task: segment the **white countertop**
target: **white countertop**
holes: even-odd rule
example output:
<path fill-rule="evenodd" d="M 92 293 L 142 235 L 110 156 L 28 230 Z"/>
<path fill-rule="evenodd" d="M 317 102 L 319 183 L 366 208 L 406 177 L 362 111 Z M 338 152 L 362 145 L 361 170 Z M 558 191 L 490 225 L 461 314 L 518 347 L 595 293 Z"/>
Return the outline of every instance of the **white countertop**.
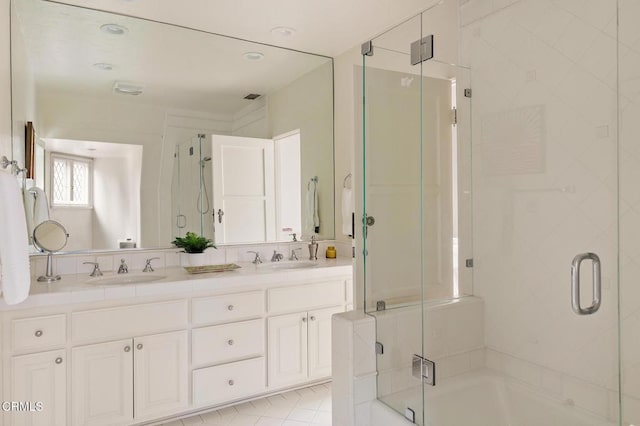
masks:
<path fill-rule="evenodd" d="M 257 266 L 251 263 L 237 262 L 241 268 L 233 271 L 202 274 L 189 274 L 181 267 L 159 268 L 149 275 L 165 276 L 157 281 L 142 283 L 100 285 L 100 279 L 92 278 L 85 274 L 63 275 L 61 280 L 50 284 L 42 283 L 32 280 L 30 294 L 26 301 L 17 305 L 8 305 L 0 299 L 0 311 L 69 304 L 95 302 L 120 299 L 178 294 L 187 295 L 194 292 L 221 290 L 236 288 L 240 285 L 264 285 L 278 283 L 283 284 L 341 276 L 351 275 L 353 270 L 353 261 L 349 258 L 339 258 L 337 259 L 319 259 L 316 266 L 310 268 L 292 269 L 276 269 L 272 267 L 278 263 L 266 262 Z M 114 272 L 104 273 L 102 279 L 119 276 Z M 132 273 L 128 276 L 147 275 L 143 273 Z"/>

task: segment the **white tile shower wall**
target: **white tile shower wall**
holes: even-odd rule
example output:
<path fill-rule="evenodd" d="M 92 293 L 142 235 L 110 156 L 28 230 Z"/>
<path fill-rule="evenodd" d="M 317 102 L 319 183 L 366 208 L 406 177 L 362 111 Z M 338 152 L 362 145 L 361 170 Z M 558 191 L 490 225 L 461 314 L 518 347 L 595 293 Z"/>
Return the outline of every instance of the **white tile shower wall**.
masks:
<path fill-rule="evenodd" d="M 470 0 L 461 5 L 463 62 L 473 69 L 474 255 L 474 294 L 484 299 L 486 306 L 485 326 L 487 348 L 574 379 L 561 381 L 585 392 L 584 399 L 575 396 L 576 402 L 589 400 L 601 415 L 606 411 L 600 404 L 607 402 L 607 390 L 617 390 L 617 165 L 615 1 L 526 0 L 500 1 Z M 570 300 L 570 264 L 576 253 L 594 251 L 602 258 L 603 296 L 600 311 L 590 317 L 580 317 L 572 312 Z M 522 366 L 509 372 L 525 378 L 532 370 Z M 559 382 L 550 374 L 540 387 L 551 387 Z M 582 305 L 590 304 L 590 292 L 584 291 Z M 592 279 L 584 268 L 583 286 Z M 621 215 L 629 208 L 625 203 L 620 203 Z M 617 414 L 611 410 L 606 413 L 614 420 Z"/>
<path fill-rule="evenodd" d="M 424 331 L 422 324 L 423 319 L 420 306 L 413 306 L 376 312 L 376 339 L 384 345 L 384 353 L 377 356 L 378 384 L 378 396 L 384 396 L 413 387 L 420 386 L 420 381 L 412 376 L 412 359 L 414 354 L 421 354 L 424 344 L 424 356 L 437 363 L 437 374 L 439 378 L 445 378 L 484 367 L 484 302 L 476 297 L 467 297 L 453 301 L 424 306 Z M 425 333 L 420 337 L 421 329 Z"/>

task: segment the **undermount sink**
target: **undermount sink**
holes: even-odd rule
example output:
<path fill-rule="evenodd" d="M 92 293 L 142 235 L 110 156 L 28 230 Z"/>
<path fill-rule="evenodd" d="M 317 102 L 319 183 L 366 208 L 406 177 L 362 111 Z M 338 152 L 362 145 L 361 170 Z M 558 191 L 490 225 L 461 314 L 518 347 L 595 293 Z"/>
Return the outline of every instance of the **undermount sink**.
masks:
<path fill-rule="evenodd" d="M 141 283 L 147 283 L 164 279 L 167 276 L 163 275 L 148 274 L 142 275 L 135 275 L 121 274 L 121 275 L 102 277 L 92 279 L 88 281 L 89 284 L 102 285 L 134 284 Z"/>
<path fill-rule="evenodd" d="M 275 262 L 264 265 L 273 269 L 306 269 L 315 267 L 318 265 L 317 262 L 309 261 L 289 261 L 285 262 Z"/>

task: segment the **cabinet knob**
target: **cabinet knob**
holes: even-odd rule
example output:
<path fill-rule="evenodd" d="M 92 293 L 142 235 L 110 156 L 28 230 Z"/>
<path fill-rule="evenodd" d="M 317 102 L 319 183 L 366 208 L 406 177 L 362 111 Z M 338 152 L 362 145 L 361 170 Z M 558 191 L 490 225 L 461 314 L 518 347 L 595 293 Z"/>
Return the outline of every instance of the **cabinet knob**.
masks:
<path fill-rule="evenodd" d="M 127 346 L 124 347 L 124 351 L 126 352 L 130 352 L 131 348 L 131 347 L 127 345 Z"/>
<path fill-rule="evenodd" d="M 41 337 L 43 335 L 43 331 L 41 330 L 36 330 L 38 331 L 34 331 L 36 332 L 34 333 L 36 337 Z"/>
<path fill-rule="evenodd" d="M 311 316 L 310 319 L 311 321 L 315 321 L 316 320 L 315 316 Z"/>
<path fill-rule="evenodd" d="M 229 386 L 234 386 L 234 380 L 229 380 L 228 383 Z"/>
<path fill-rule="evenodd" d="M 143 348 L 143 344 L 140 343 L 136 346 L 138 350 L 144 349 Z"/>
<path fill-rule="evenodd" d="M 307 318 L 305 317 L 303 317 L 302 320 L 303 322 L 307 322 Z"/>
<path fill-rule="evenodd" d="M 228 308 L 229 311 L 233 311 L 234 309 L 234 305 L 229 305 Z"/>
<path fill-rule="evenodd" d="M 64 360 L 60 357 L 58 357 L 57 359 L 56 357 L 55 363 L 57 364 L 61 364 L 63 361 Z"/>
<path fill-rule="evenodd" d="M 234 341 L 235 340 L 232 339 L 228 340 L 228 345 L 232 346 L 233 344 L 234 346 Z"/>

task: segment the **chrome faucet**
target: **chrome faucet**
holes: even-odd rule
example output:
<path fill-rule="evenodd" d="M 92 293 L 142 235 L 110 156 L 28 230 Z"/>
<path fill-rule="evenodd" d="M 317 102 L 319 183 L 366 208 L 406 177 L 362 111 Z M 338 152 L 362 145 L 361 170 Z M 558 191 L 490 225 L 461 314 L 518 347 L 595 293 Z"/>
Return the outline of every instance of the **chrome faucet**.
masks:
<path fill-rule="evenodd" d="M 99 267 L 99 263 L 97 262 L 83 262 L 83 264 L 90 264 L 94 265 L 94 269 L 93 270 L 90 274 L 90 277 L 96 277 L 103 276 L 103 274 L 100 269 Z"/>
<path fill-rule="evenodd" d="M 293 242 L 297 242 L 298 241 L 297 238 L 297 234 L 295 233 L 291 233 L 293 234 L 289 234 L 289 236 L 292 236 L 292 240 Z"/>
<path fill-rule="evenodd" d="M 146 265 L 142 272 L 154 272 L 154 270 L 151 265 L 152 260 L 161 259 L 158 257 L 154 257 L 152 258 L 146 259 Z"/>
<path fill-rule="evenodd" d="M 121 263 L 117 272 L 119 274 L 124 274 L 128 273 L 128 267 L 125 262 L 125 260 L 123 257 L 121 260 Z"/>
<path fill-rule="evenodd" d="M 260 253 L 256 251 L 247 251 L 247 253 L 251 253 L 255 254 L 255 257 L 253 261 L 251 262 L 255 265 L 257 265 L 263 263 L 262 259 L 260 257 Z"/>
<path fill-rule="evenodd" d="M 301 250 L 301 248 L 291 249 L 291 253 L 288 259 L 290 261 L 299 260 L 297 255 L 296 252 L 297 250 Z"/>
<path fill-rule="evenodd" d="M 278 252 L 275 250 L 274 251 L 271 260 L 271 262 L 277 262 L 283 260 L 284 256 L 280 253 L 276 253 Z"/>

